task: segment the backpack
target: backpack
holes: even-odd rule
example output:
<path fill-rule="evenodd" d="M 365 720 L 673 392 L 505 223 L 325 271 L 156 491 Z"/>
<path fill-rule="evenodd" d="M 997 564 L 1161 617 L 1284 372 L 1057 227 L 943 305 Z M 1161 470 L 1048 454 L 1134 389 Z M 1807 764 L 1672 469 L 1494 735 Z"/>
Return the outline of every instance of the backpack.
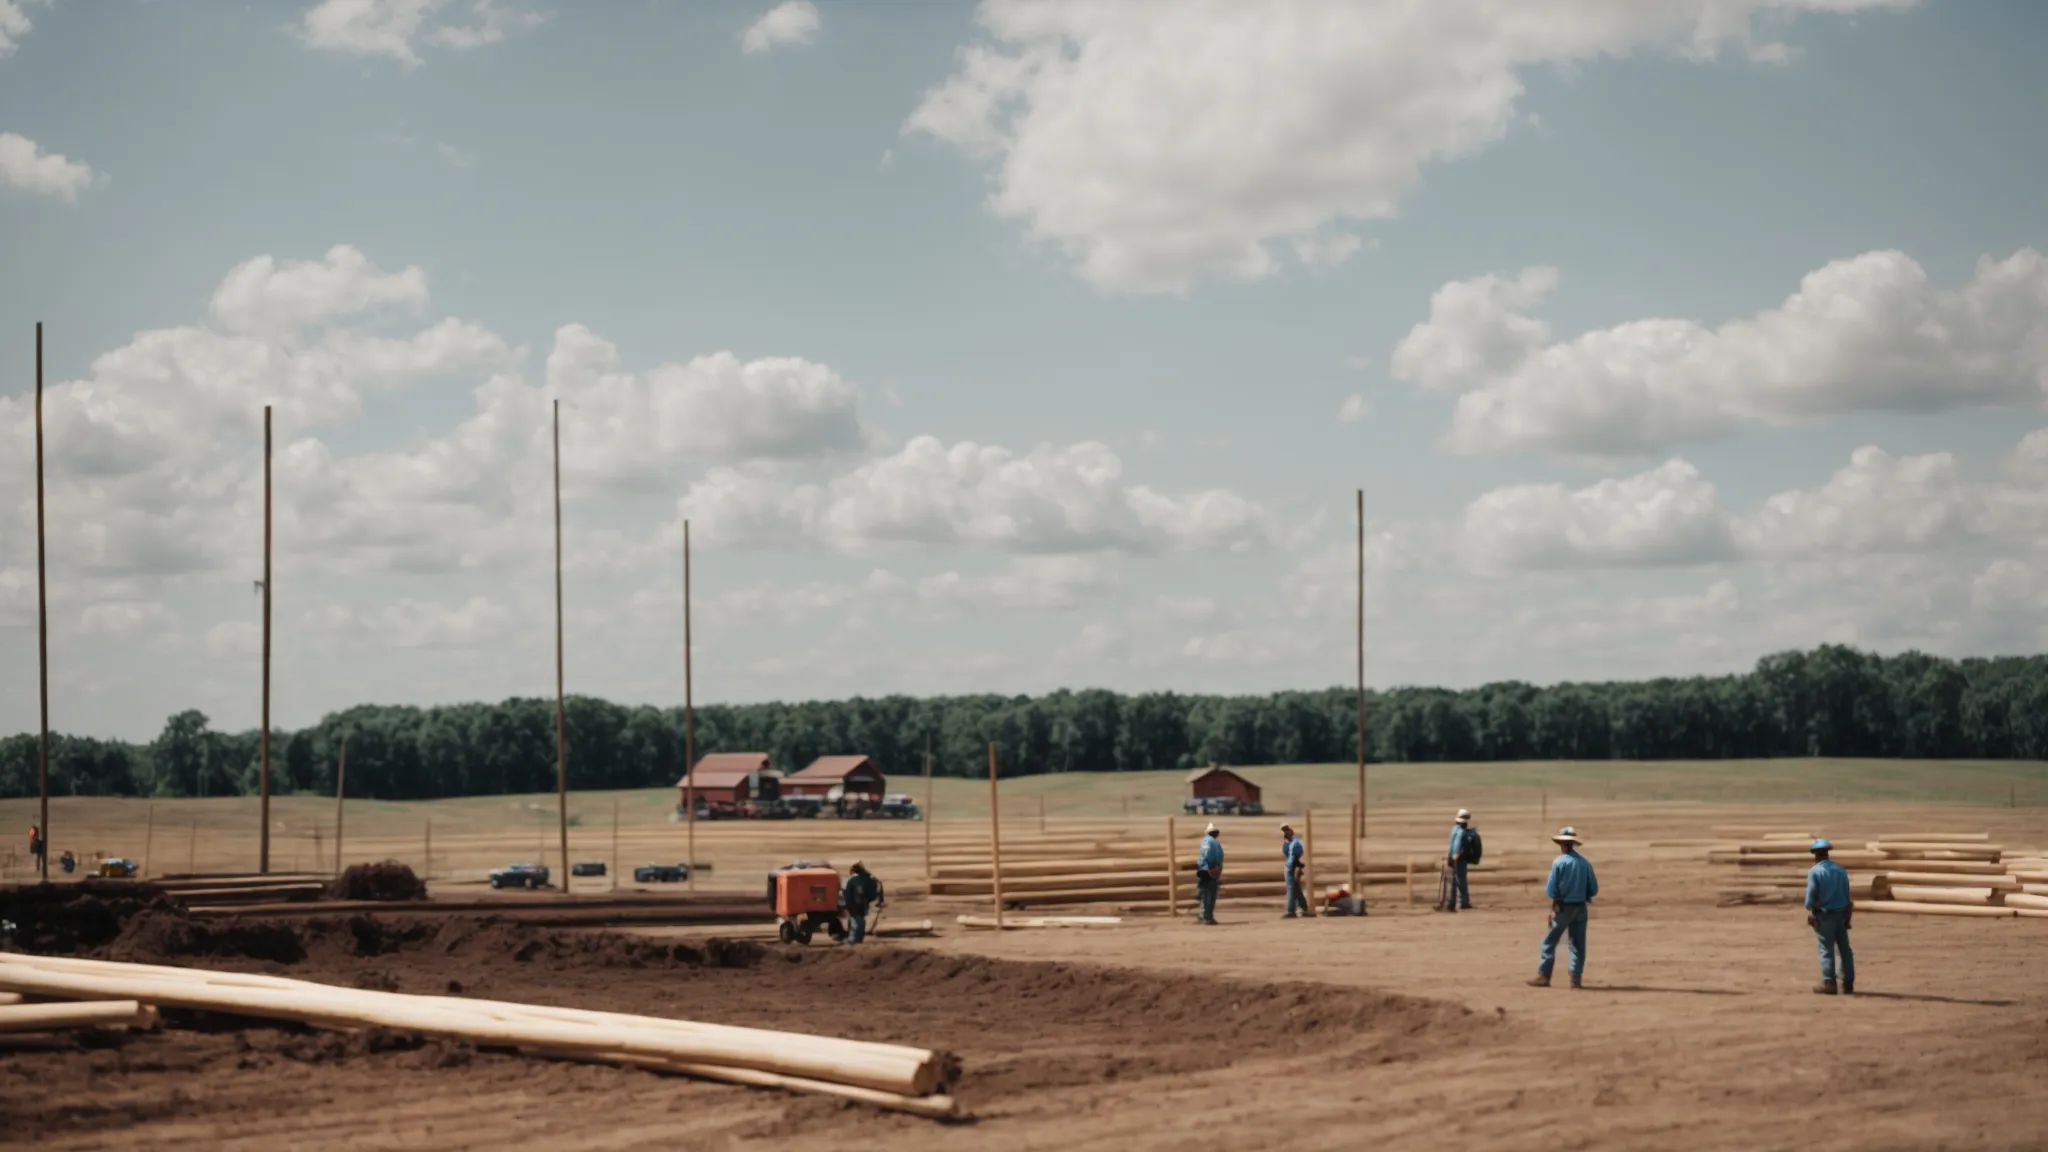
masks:
<path fill-rule="evenodd" d="M 1478 831 L 1467 827 L 1463 850 L 1465 861 L 1469 866 L 1476 866 L 1481 862 L 1483 850 L 1482 840 Z"/>

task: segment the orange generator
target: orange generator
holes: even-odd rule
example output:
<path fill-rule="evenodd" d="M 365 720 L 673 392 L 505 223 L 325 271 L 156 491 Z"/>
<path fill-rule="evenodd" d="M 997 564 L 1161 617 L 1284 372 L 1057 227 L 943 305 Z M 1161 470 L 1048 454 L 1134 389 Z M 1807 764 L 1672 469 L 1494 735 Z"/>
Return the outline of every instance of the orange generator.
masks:
<path fill-rule="evenodd" d="M 840 916 L 840 876 L 829 866 L 799 865 L 779 870 L 774 874 L 773 905 L 778 922 L 778 936 L 781 942 L 809 944 L 816 930 L 822 927 L 834 941 L 846 938 L 847 930 Z"/>

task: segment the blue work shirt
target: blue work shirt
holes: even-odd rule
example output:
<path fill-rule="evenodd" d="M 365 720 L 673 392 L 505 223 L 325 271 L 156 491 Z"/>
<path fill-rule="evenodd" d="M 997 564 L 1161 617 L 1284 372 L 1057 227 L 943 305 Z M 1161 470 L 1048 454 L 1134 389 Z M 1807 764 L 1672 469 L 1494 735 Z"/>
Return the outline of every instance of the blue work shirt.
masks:
<path fill-rule="evenodd" d="M 1813 866 L 1808 875 L 1805 896 L 1805 907 L 1811 911 L 1831 912 L 1848 910 L 1852 903 L 1849 876 L 1843 868 L 1831 860 L 1823 860 Z"/>
<path fill-rule="evenodd" d="M 1219 870 L 1223 862 L 1223 850 L 1219 838 L 1212 836 L 1205 836 L 1198 851 L 1197 868 L 1209 871 L 1213 874 Z"/>
<path fill-rule="evenodd" d="M 1592 865 L 1581 854 L 1561 853 L 1552 863 L 1546 886 L 1546 895 L 1550 900 L 1568 903 L 1585 903 L 1598 895 L 1598 885 Z"/>
<path fill-rule="evenodd" d="M 1464 825 L 1454 825 L 1450 835 L 1448 851 L 1447 855 L 1453 859 L 1457 858 L 1464 850 L 1466 836 L 1468 835 L 1468 828 Z"/>
<path fill-rule="evenodd" d="M 1298 836 L 1283 842 L 1283 860 L 1284 866 L 1290 873 L 1296 865 L 1302 862 L 1305 850 L 1303 840 Z"/>

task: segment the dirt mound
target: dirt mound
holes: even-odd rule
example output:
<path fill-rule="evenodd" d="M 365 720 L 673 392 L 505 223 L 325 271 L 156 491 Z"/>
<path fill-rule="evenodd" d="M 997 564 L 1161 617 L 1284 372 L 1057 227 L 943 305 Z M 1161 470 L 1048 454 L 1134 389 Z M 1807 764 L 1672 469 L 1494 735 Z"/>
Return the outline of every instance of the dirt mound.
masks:
<path fill-rule="evenodd" d="M 23 951 L 54 954 L 73 953 L 101 948 L 118 938 L 129 923 L 139 916 L 176 913 L 174 907 L 157 887 L 140 883 L 88 881 L 77 885 L 33 884 L 0 889 L 0 918 L 14 923 L 13 946 Z"/>
<path fill-rule="evenodd" d="M 151 911 L 129 919 L 118 937 L 103 950 L 105 959 L 146 963 L 183 963 L 198 958 L 245 958 L 292 965 L 306 958 L 305 944 L 290 925 L 257 921 L 199 921 L 171 910 Z"/>
<path fill-rule="evenodd" d="M 331 898 L 353 900 L 388 901 L 424 900 L 428 896 L 426 883 L 407 865 L 389 859 L 380 863 L 350 865 L 341 875 L 327 885 L 327 895 Z"/>

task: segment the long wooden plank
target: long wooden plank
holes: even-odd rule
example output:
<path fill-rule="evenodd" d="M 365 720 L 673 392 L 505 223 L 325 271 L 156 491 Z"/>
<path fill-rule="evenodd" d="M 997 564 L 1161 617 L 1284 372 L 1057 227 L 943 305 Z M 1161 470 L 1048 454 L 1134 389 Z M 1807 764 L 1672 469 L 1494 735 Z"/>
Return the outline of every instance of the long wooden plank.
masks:
<path fill-rule="evenodd" d="M 1891 885 L 1890 890 L 1894 900 L 1909 903 L 1928 903 L 1970 905 L 1981 905 L 1994 903 L 1995 889 L 1978 887 L 1936 887 Z"/>
<path fill-rule="evenodd" d="M 2012 917 L 2022 910 L 2000 907 L 1877 900 L 1868 902 L 1855 902 L 1853 906 L 1857 913 L 1870 912 L 1888 914 L 1944 915 L 1985 917 L 1989 918 Z"/>

